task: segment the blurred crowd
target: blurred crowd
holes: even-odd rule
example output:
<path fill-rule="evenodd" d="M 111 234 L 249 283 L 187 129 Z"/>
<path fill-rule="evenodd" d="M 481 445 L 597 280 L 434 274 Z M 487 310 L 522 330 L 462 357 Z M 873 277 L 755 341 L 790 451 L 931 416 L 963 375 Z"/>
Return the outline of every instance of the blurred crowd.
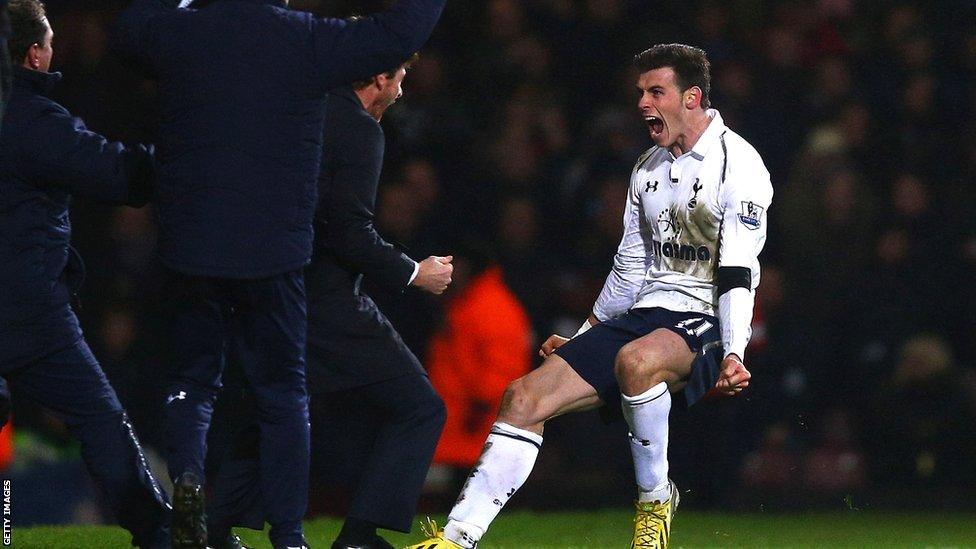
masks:
<path fill-rule="evenodd" d="M 728 125 L 754 145 L 767 163 L 775 190 L 752 341 L 745 360 L 754 374 L 751 390 L 735 401 L 710 401 L 673 419 L 671 464 L 685 500 L 701 507 L 883 506 L 937 487 L 943 504 L 972 506 L 976 489 L 976 209 L 968 194 L 976 177 L 976 5 L 966 0 L 891 2 L 742 0 L 669 3 L 640 0 L 487 0 L 450 2 L 436 34 L 406 78 L 404 97 L 383 120 L 389 144 L 377 215 L 381 232 L 417 258 L 451 253 L 464 241 L 490 244 L 490 260 L 527 311 L 534 349 L 549 333 L 573 334 L 598 294 L 618 243 L 630 169 L 649 141 L 636 109 L 634 54 L 658 42 L 683 42 L 703 47 L 712 61 L 712 101 Z M 89 340 L 148 446 L 155 444 L 162 375 L 169 363 L 158 314 L 168 297 L 158 292 L 152 209 L 111 209 L 78 201 L 73 209 L 76 245 L 88 262 L 80 314 Z M 155 84 L 124 67 L 107 51 L 108 31 L 123 1 L 46 3 L 56 34 L 54 67 L 66 76 L 55 97 L 96 131 L 126 142 L 153 142 L 157 116 Z M 553 421 L 536 475 L 519 497 L 524 504 L 553 505 L 532 485 L 569 497 L 574 505 L 627 504 L 632 476 L 621 424 L 605 426 L 594 416 Z M 443 322 L 446 305 L 464 294 L 460 287 L 444 299 L 413 293 L 376 297 L 422 360 Z M 56 422 L 18 401 L 14 419 L 19 443 L 12 469 L 53 458 L 64 431 Z M 292 0 L 293 8 L 340 16 L 376 10 L 383 2 Z"/>

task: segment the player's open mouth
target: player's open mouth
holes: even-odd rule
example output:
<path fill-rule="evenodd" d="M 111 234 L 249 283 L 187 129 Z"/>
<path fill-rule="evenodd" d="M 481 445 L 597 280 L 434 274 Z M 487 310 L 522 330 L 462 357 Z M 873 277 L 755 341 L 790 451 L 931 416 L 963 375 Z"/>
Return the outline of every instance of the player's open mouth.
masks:
<path fill-rule="evenodd" d="M 664 123 L 661 119 L 654 116 L 646 116 L 645 121 L 652 135 L 655 136 L 659 135 L 663 133 L 664 127 Z"/>

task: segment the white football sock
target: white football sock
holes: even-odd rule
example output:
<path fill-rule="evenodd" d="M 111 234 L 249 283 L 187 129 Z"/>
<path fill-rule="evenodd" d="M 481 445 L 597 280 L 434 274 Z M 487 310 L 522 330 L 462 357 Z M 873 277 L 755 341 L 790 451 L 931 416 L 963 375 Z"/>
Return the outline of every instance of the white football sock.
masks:
<path fill-rule="evenodd" d="M 459 497 L 448 518 L 448 523 L 445 527 L 445 537 L 467 548 L 472 548 L 483 535 L 502 508 L 516 491 L 523 485 L 532 470 L 543 440 L 542 436 L 501 422 L 495 422 L 487 439 L 482 454 L 461 491 Z"/>
<path fill-rule="evenodd" d="M 667 453 L 671 397 L 666 383 L 661 382 L 642 394 L 631 397 L 622 394 L 622 410 L 630 430 L 630 441 L 638 488 L 638 501 L 644 502 L 655 501 L 666 501 L 671 496 L 668 478 L 668 464 Z"/>

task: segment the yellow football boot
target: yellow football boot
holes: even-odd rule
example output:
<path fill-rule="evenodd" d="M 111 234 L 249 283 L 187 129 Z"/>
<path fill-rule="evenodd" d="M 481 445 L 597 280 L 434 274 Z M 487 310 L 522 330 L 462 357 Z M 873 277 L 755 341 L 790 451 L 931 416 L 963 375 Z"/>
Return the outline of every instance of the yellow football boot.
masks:
<path fill-rule="evenodd" d="M 423 542 L 405 547 L 404 549 L 464 549 L 462 546 L 444 537 L 444 531 L 437 528 L 436 522 L 429 518 L 427 524 L 421 524 L 422 531 L 428 538 Z"/>
<path fill-rule="evenodd" d="M 667 501 L 661 502 L 657 501 L 651 502 L 636 502 L 635 530 L 631 549 L 667 549 L 670 541 L 670 528 L 673 516 L 679 504 L 680 497 L 674 482 L 669 480 L 672 495 Z"/>

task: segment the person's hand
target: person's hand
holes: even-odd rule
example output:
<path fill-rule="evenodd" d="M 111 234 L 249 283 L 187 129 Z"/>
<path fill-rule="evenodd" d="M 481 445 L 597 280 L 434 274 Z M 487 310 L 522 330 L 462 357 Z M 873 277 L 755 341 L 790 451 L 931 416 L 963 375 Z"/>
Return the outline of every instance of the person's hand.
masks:
<path fill-rule="evenodd" d="M 439 257 L 441 256 L 430 256 L 419 263 L 418 273 L 411 284 L 433 294 L 439 295 L 443 293 L 452 281 L 453 266 L 451 263 L 454 256 Z"/>
<path fill-rule="evenodd" d="M 738 394 L 749 385 L 751 375 L 744 365 L 740 358 L 735 354 L 731 354 L 726 356 L 721 365 L 721 371 L 715 387 L 721 393 L 729 396 L 733 396 Z"/>
<path fill-rule="evenodd" d="M 570 339 L 554 334 L 553 334 L 543 343 L 539 351 L 539 355 L 544 358 L 549 356 L 557 349 L 566 343 Z"/>

